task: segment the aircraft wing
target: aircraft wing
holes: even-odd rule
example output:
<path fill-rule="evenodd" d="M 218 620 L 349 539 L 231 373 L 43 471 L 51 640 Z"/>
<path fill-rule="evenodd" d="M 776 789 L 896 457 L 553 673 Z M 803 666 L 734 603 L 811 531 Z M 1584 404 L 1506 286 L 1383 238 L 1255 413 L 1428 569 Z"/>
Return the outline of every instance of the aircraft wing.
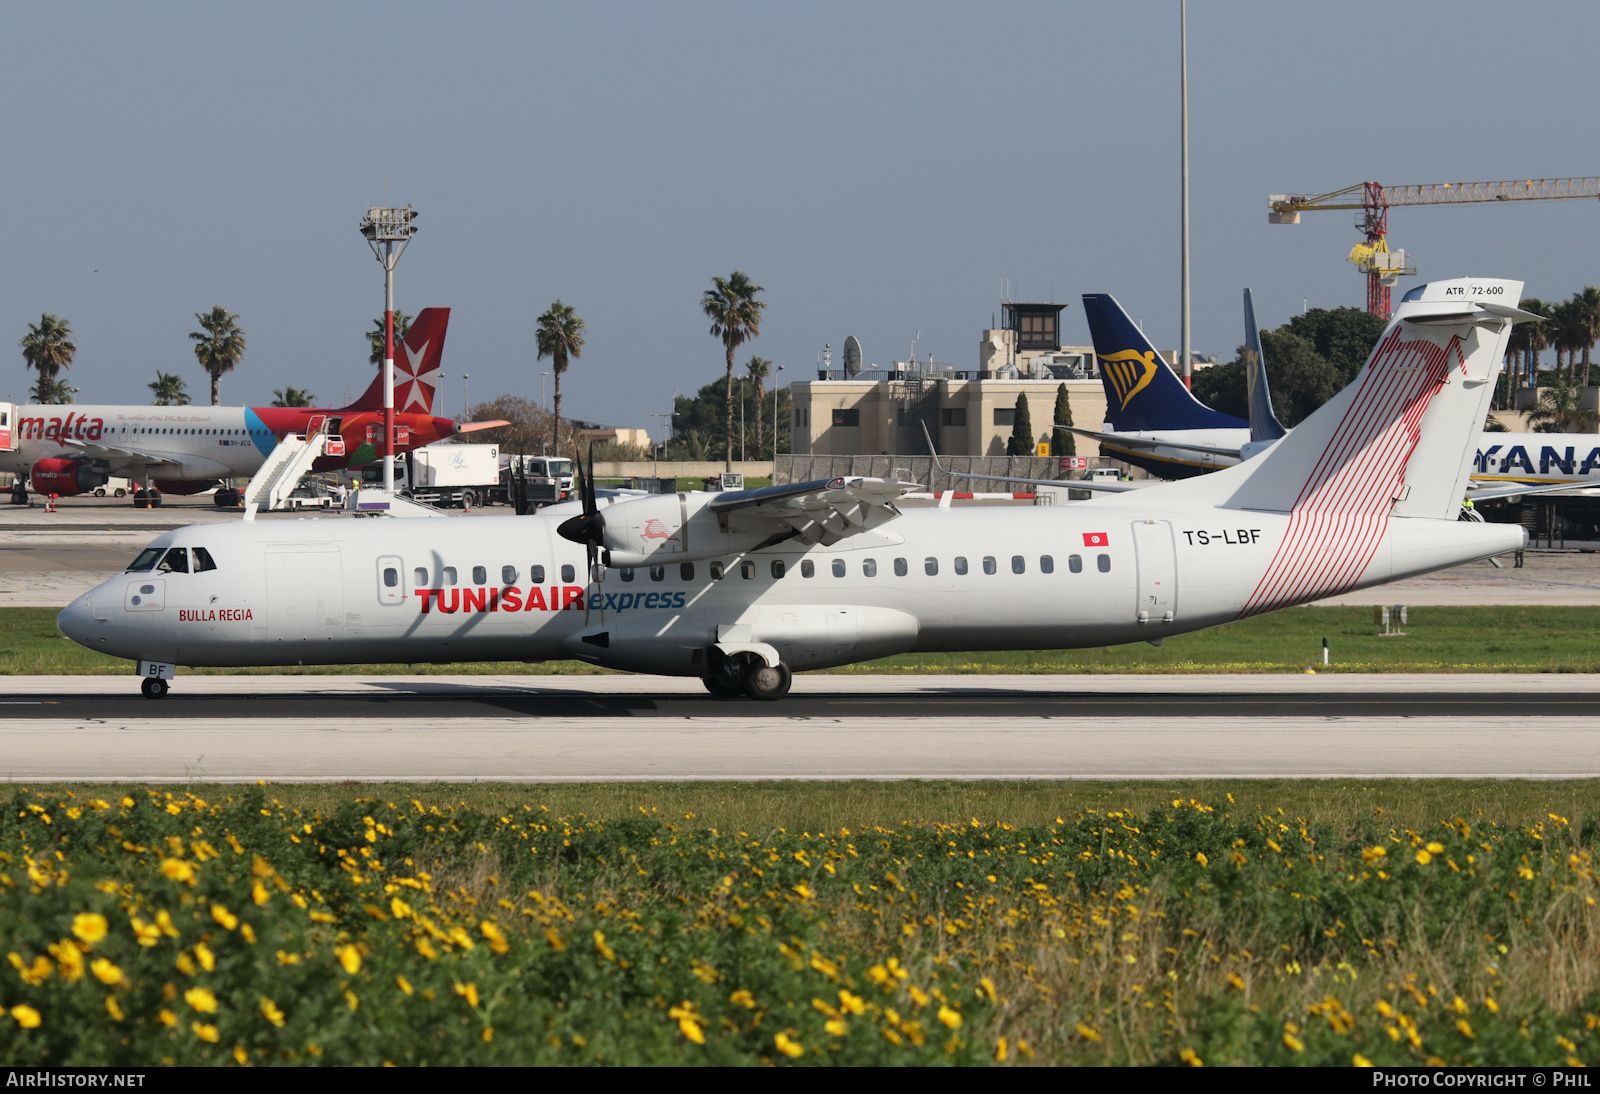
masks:
<path fill-rule="evenodd" d="M 798 538 L 802 541 L 829 546 L 858 533 L 873 529 L 901 515 L 894 502 L 904 494 L 923 489 L 920 484 L 883 479 L 843 477 L 718 494 L 707 506 L 727 531 L 768 535 L 778 538 Z"/>
<path fill-rule="evenodd" d="M 61 438 L 58 443 L 81 451 L 84 455 L 109 461 L 116 465 L 139 464 L 149 467 L 168 466 L 179 467 L 182 462 L 169 456 L 101 444 L 74 438 Z"/>
<path fill-rule="evenodd" d="M 1210 445 L 1132 437 L 1114 433 L 1106 433 L 1057 424 L 1056 428 L 1100 442 L 1126 448 L 1152 450 L 1164 448 L 1176 449 L 1241 458 L 1241 449 L 1233 447 Z"/>
<path fill-rule="evenodd" d="M 1469 481 L 1467 498 L 1474 501 L 1533 494 L 1549 493 L 1560 490 L 1571 490 L 1594 486 L 1592 482 L 1581 480 L 1559 482 L 1547 482 L 1535 484 L 1499 483 L 1480 487 Z"/>

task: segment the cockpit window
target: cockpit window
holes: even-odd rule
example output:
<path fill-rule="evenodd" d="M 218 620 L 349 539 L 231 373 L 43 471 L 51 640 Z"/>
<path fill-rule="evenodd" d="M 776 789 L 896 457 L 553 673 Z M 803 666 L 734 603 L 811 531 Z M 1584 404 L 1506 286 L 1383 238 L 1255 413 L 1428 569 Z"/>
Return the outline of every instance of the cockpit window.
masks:
<path fill-rule="evenodd" d="M 166 551 L 166 548 L 151 547 L 143 550 L 124 572 L 142 572 L 151 570 Z"/>
<path fill-rule="evenodd" d="M 186 548 L 176 547 L 169 550 L 159 566 L 159 570 L 163 572 L 170 572 L 185 573 L 189 572 L 187 552 Z"/>
<path fill-rule="evenodd" d="M 200 547 L 192 548 L 194 559 L 194 572 L 198 573 L 217 569 L 216 564 L 207 549 Z"/>

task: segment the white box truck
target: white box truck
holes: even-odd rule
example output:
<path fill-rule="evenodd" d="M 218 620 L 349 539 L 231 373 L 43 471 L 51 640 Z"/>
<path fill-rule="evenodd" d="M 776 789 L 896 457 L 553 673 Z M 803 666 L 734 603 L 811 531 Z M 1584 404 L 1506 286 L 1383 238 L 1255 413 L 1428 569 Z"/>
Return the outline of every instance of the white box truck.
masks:
<path fill-rule="evenodd" d="M 468 508 L 486 503 L 500 483 L 499 446 L 441 443 L 412 450 L 395 462 L 395 491 L 403 496 L 435 506 Z M 383 478 L 383 463 L 379 460 L 362 467 L 363 485 L 381 486 Z"/>

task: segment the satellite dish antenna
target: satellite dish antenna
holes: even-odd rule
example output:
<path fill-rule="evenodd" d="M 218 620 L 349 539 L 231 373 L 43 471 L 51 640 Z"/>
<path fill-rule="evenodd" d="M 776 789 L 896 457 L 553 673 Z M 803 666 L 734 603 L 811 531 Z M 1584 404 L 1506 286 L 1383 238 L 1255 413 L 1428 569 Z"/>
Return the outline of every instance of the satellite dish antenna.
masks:
<path fill-rule="evenodd" d="M 863 357 L 860 342 L 853 336 L 847 336 L 843 349 L 843 365 L 846 376 L 852 378 L 858 375 L 861 370 Z"/>

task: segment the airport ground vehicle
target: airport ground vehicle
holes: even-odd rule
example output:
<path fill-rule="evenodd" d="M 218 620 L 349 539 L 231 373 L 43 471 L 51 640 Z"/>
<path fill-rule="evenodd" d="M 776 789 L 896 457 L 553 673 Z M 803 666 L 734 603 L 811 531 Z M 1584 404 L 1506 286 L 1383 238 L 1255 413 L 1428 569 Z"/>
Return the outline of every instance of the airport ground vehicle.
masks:
<path fill-rule="evenodd" d="M 787 693 L 792 673 L 912 651 L 1075 648 L 1161 639 L 1524 547 L 1523 528 L 1457 520 L 1472 467 L 1476 437 L 1515 317 L 1495 302 L 1519 297 L 1520 282 L 1461 279 L 1434 283 L 1403 303 L 1355 381 L 1258 457 L 1180 484 L 1076 483 L 1112 496 L 1069 506 L 899 509 L 894 502 L 921 485 L 878 479 L 834 479 L 749 490 L 599 497 L 587 475 L 581 500 L 525 517 L 225 523 L 177 529 L 155 538 L 126 571 L 73 602 L 57 618 L 62 632 L 88 648 L 137 661 L 146 696 L 163 696 L 177 664 L 226 666 L 576 658 L 625 671 L 700 677 L 715 696 L 775 699 Z"/>
<path fill-rule="evenodd" d="M 530 504 L 540 506 L 567 501 L 573 496 L 573 465 L 570 459 L 559 457 L 504 454 L 500 456 L 500 475 L 498 485 L 484 500 L 492 504 L 512 504 L 515 493 L 515 480 L 519 472 L 525 476 Z"/>
<path fill-rule="evenodd" d="M 493 492 L 501 488 L 499 445 L 447 444 L 419 448 L 407 453 L 403 461 L 397 462 L 395 470 L 395 490 L 403 496 L 435 506 L 472 508 L 488 502 Z M 369 466 L 363 469 L 363 482 L 371 485 L 382 482 L 382 466 Z"/>

